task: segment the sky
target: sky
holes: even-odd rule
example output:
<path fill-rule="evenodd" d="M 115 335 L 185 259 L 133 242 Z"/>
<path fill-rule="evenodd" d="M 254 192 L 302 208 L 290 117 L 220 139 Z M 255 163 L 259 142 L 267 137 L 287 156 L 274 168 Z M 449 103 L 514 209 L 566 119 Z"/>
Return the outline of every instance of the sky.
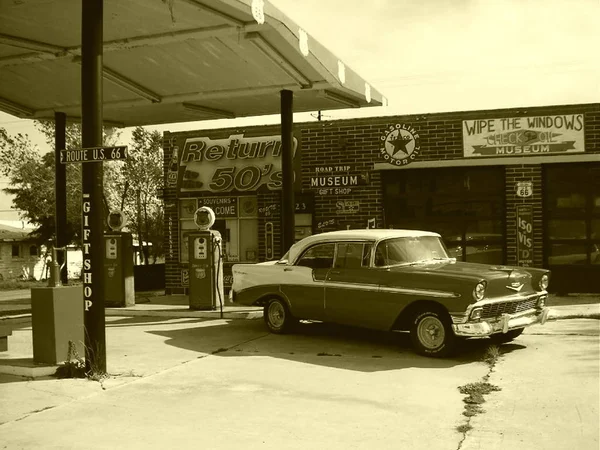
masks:
<path fill-rule="evenodd" d="M 600 102 L 600 0 L 270 0 L 273 4 L 388 98 L 389 106 L 323 112 L 323 119 L 330 120 L 357 117 L 378 116 Z M 155 126 L 148 129 L 176 131 L 280 123 L 279 115 Z M 51 150 L 29 122 L 0 112 L 0 125 L 11 134 L 27 133 L 43 152 Z M 8 211 L 11 202 L 0 199 L 0 219 L 17 216 Z M 317 120 L 308 113 L 293 115 L 296 122 Z M 131 129 L 123 129 L 121 144 L 129 144 Z M 7 185 L 0 180 L 0 189 Z"/>

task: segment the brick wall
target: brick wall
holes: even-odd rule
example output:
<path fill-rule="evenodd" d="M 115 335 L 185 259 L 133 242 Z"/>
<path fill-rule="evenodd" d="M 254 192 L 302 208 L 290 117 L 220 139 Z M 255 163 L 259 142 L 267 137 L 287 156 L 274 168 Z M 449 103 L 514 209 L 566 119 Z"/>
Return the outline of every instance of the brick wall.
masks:
<path fill-rule="evenodd" d="M 517 265 L 517 205 L 532 205 L 533 211 L 533 240 L 534 244 L 533 265 L 541 268 L 543 260 L 543 233 L 542 182 L 542 170 L 541 165 L 521 165 L 519 166 L 506 166 L 505 172 L 506 182 L 506 220 L 505 224 L 506 232 L 506 254 L 507 264 L 512 265 Z M 532 197 L 521 198 L 517 196 L 515 186 L 518 181 L 531 181 L 533 185 Z"/>

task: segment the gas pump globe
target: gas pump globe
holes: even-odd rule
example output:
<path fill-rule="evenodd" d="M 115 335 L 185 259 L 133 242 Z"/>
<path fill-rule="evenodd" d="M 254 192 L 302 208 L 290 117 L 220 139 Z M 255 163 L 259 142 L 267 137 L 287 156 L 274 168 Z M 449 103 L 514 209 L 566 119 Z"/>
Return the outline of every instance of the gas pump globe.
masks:
<path fill-rule="evenodd" d="M 107 224 L 110 229 L 115 232 L 119 232 L 126 224 L 126 218 L 125 214 L 121 211 L 113 211 L 109 213 L 107 220 Z"/>
<path fill-rule="evenodd" d="M 194 222 L 199 230 L 188 235 L 189 263 L 189 299 L 190 309 L 197 310 L 215 310 L 218 303 L 222 308 L 224 296 L 223 281 L 222 242 L 221 235 L 218 231 L 209 229 L 214 225 L 216 218 L 214 211 L 208 207 L 204 206 L 196 210 L 194 214 Z"/>
<path fill-rule="evenodd" d="M 205 231 L 210 229 L 214 225 L 216 218 L 214 211 L 208 207 L 201 207 L 196 210 L 194 214 L 194 221 L 197 226 L 199 230 Z"/>

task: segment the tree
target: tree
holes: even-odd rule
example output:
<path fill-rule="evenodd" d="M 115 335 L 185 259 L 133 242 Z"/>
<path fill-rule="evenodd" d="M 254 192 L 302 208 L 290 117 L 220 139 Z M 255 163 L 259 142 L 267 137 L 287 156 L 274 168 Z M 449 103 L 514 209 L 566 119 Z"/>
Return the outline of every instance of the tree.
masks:
<path fill-rule="evenodd" d="M 129 220 L 128 230 L 137 236 L 142 249 L 143 259 L 146 264 L 152 259 L 153 264 L 163 253 L 163 210 L 162 203 L 157 194 L 163 183 L 162 170 L 162 136 L 158 131 L 150 132 L 141 127 L 136 127 L 133 132 L 128 158 L 123 161 L 103 161 L 105 210 L 107 218 L 109 210 L 123 210 Z M 37 146 L 33 145 L 27 135 L 10 136 L 0 127 L 0 172 L 10 180 L 10 187 L 3 190 L 13 196 L 13 206 L 22 211 L 21 216 L 37 226 L 35 233 L 41 244 L 55 237 L 55 186 L 54 151 L 42 154 Z M 67 229 L 69 242 L 80 243 L 81 218 L 81 164 L 68 164 L 66 168 L 67 176 Z M 69 124 L 66 130 L 66 149 L 81 148 L 81 125 Z M 44 135 L 50 147 L 54 147 L 54 121 L 34 121 L 36 128 Z M 104 145 L 114 145 L 120 134 L 120 130 L 107 128 L 104 132 Z"/>
<path fill-rule="evenodd" d="M 157 193 L 163 186 L 163 178 L 162 167 L 163 163 L 162 140 L 162 135 L 157 131 L 150 132 L 139 126 L 132 131 L 132 140 L 128 153 L 128 158 L 120 163 L 120 175 L 115 184 L 116 190 L 122 193 L 120 208 L 130 220 L 128 227 L 138 238 L 144 263 L 148 264 L 151 258 L 154 264 L 160 256 L 164 255 L 163 246 L 163 210 L 162 201 L 158 198 Z"/>
<path fill-rule="evenodd" d="M 13 206 L 21 212 L 21 216 L 37 227 L 33 234 L 41 244 L 55 237 L 55 156 L 53 151 L 42 154 L 37 146 L 32 143 L 27 135 L 19 134 L 11 137 L 4 128 L 0 128 L 0 172 L 10 181 L 10 187 L 3 189 L 7 193 L 13 195 Z M 81 168 L 79 164 L 68 164 L 66 168 L 67 180 L 67 237 L 70 242 L 79 243 L 81 226 Z M 66 127 L 66 149 L 81 148 L 81 125 L 71 124 Z M 54 121 L 34 121 L 36 128 L 44 134 L 49 145 L 54 148 Z M 105 181 L 108 191 L 112 191 L 111 186 L 114 185 L 115 169 L 105 165 Z M 119 137 L 112 129 L 105 133 L 105 142 L 112 143 Z"/>

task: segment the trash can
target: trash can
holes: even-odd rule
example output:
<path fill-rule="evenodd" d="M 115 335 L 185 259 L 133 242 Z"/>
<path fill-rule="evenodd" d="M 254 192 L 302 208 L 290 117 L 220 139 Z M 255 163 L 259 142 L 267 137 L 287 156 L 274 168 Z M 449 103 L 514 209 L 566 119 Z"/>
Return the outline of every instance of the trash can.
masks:
<path fill-rule="evenodd" d="M 69 341 L 73 342 L 80 357 L 85 357 L 84 346 L 83 290 L 83 286 L 62 286 L 58 287 L 31 288 L 32 331 L 33 337 L 33 358 L 35 364 L 57 364 L 68 360 Z"/>

